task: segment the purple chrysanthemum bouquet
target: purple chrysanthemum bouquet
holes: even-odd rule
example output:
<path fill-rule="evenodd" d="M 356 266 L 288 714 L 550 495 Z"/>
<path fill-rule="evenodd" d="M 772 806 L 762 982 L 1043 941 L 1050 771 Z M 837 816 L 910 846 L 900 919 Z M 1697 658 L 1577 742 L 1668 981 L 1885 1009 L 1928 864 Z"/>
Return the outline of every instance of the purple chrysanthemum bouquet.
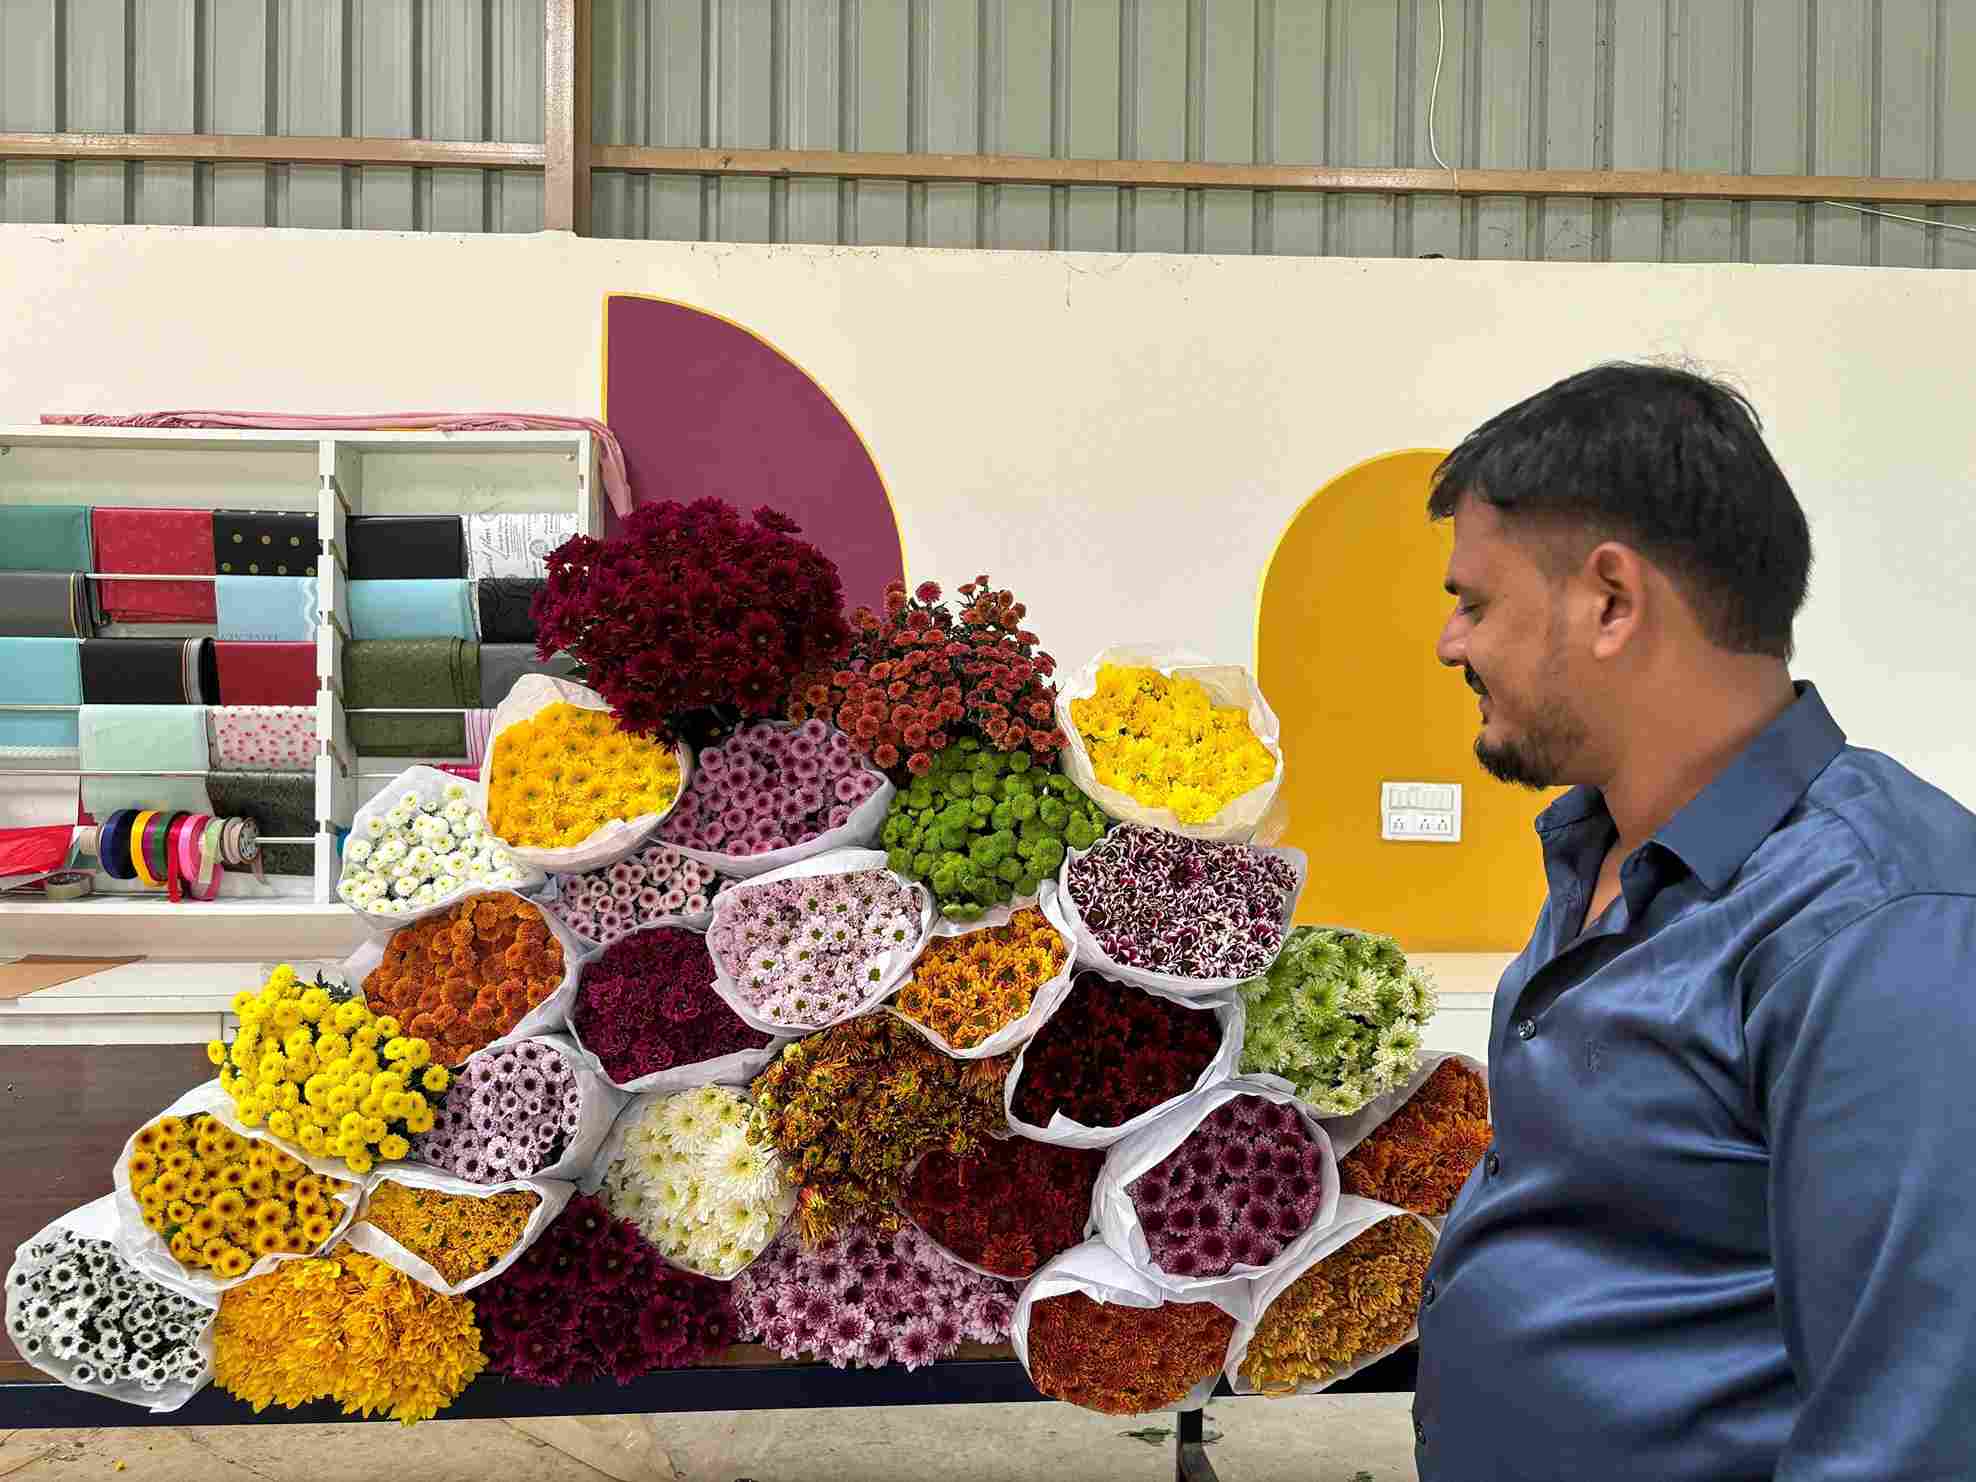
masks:
<path fill-rule="evenodd" d="M 909 1224 L 889 1235 L 849 1226 L 810 1249 L 788 1232 L 731 1284 L 743 1337 L 764 1343 L 789 1359 L 812 1355 L 837 1367 L 874 1367 L 895 1362 L 913 1370 L 952 1354 L 964 1340 L 988 1343 L 1006 1340 L 1017 1294 L 1014 1284 L 973 1272 L 945 1257 L 921 1231 Z"/>
<path fill-rule="evenodd" d="M 1203 842 L 1133 824 L 1120 824 L 1088 852 L 1068 863 L 1067 884 L 1082 924 L 1114 964 L 1183 978 L 1241 980 L 1267 971 L 1283 947 L 1288 913 L 1299 885 L 1298 869 L 1283 854 L 1247 844 Z"/>
<path fill-rule="evenodd" d="M 1308 1229 L 1318 1214 L 1324 1197 L 1325 1154 L 1294 1107 L 1255 1096 L 1237 1096 L 1214 1110 L 1163 1160 L 1126 1186 L 1154 1264 L 1168 1276 L 1202 1278 L 1226 1275 L 1237 1266 L 1263 1268 Z"/>
<path fill-rule="evenodd" d="M 738 885 L 724 895 L 706 941 L 730 987 L 759 1018 L 783 1028 L 819 1029 L 862 1009 L 892 986 L 923 942 L 923 889 L 900 881 L 881 868 Z"/>
<path fill-rule="evenodd" d="M 662 844 L 653 844 L 622 860 L 592 872 L 562 877 L 554 912 L 574 930 L 596 944 L 608 946 L 642 925 L 662 916 L 704 914 L 718 884 L 714 870 Z"/>
<path fill-rule="evenodd" d="M 413 1141 L 412 1157 L 478 1184 L 529 1177 L 560 1160 L 581 1126 L 581 1090 L 570 1062 L 556 1047 L 539 1040 L 524 1040 L 480 1051 L 468 1059 L 435 1113 L 434 1127 Z"/>
<path fill-rule="evenodd" d="M 846 826 L 856 808 L 884 785 L 884 778 L 862 766 L 845 734 L 812 717 L 797 727 L 763 721 L 741 728 L 725 741 L 700 751 L 687 793 L 659 830 L 659 838 L 668 843 L 731 856 L 753 856 L 810 843 L 828 830 Z"/>

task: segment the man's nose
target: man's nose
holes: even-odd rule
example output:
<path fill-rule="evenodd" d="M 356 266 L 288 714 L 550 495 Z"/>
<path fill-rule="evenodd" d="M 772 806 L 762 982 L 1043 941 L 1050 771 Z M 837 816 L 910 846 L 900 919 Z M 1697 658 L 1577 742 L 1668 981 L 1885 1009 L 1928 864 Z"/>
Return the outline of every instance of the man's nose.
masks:
<path fill-rule="evenodd" d="M 1461 667 L 1465 662 L 1466 647 L 1465 637 L 1460 631 L 1460 618 L 1452 613 L 1445 623 L 1437 641 L 1435 652 L 1438 661 L 1447 667 Z"/>

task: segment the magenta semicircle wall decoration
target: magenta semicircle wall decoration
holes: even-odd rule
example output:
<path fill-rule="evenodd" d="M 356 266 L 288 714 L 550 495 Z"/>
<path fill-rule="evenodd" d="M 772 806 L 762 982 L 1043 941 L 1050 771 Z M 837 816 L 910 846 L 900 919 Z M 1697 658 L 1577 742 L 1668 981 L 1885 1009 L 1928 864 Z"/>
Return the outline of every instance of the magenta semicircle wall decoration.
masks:
<path fill-rule="evenodd" d="M 889 495 L 864 440 L 820 385 L 767 341 L 718 315 L 679 303 L 629 293 L 606 297 L 603 419 L 622 444 L 632 493 L 639 502 L 719 496 L 745 512 L 765 503 L 784 511 L 841 571 L 848 608 L 881 605 L 884 586 L 904 576 L 902 541 Z"/>

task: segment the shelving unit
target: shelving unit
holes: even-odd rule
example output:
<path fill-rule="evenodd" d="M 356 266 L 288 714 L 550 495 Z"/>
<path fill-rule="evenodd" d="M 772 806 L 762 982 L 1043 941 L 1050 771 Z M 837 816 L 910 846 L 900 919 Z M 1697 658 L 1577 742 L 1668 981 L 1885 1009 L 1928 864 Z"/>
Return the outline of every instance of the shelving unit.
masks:
<path fill-rule="evenodd" d="M 342 696 L 342 644 L 349 635 L 348 520 L 362 514 L 573 512 L 582 531 L 596 533 L 603 525 L 603 500 L 594 438 L 587 431 L 383 431 L 316 433 L 275 430 L 40 426 L 0 426 L 0 502 L 316 511 L 323 559 L 318 562 L 316 828 L 314 874 L 262 885 L 234 871 L 220 899 L 174 905 L 153 895 L 119 895 L 105 889 L 81 903 L 0 902 L 0 956 L 25 953 L 74 955 L 143 953 L 150 958 L 198 961 L 341 957 L 362 937 L 360 921 L 334 898 L 339 859 L 336 832 L 387 779 L 363 774 L 401 771 L 416 758 L 374 758 L 369 768 L 351 745 Z M 151 625 L 108 629 L 107 635 L 199 635 L 200 627 Z M 0 759 L 0 773 L 52 765 Z"/>

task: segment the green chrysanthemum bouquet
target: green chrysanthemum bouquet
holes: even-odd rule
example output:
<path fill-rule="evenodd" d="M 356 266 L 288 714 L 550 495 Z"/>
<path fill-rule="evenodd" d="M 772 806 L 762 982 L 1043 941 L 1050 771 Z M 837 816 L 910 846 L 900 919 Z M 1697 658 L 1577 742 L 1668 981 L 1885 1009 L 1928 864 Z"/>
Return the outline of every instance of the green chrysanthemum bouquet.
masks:
<path fill-rule="evenodd" d="M 1429 975 L 1410 965 L 1397 943 L 1390 937 L 1325 928 L 1297 927 L 1290 934 L 1281 955 L 1265 975 L 1241 986 L 1248 1016 L 1241 1071 L 1274 1073 L 1293 1083 L 1296 1095 L 1323 1117 L 1350 1115 L 1379 1095 L 1404 1083 L 1415 1067 L 1425 1025 L 1439 1004 Z"/>

